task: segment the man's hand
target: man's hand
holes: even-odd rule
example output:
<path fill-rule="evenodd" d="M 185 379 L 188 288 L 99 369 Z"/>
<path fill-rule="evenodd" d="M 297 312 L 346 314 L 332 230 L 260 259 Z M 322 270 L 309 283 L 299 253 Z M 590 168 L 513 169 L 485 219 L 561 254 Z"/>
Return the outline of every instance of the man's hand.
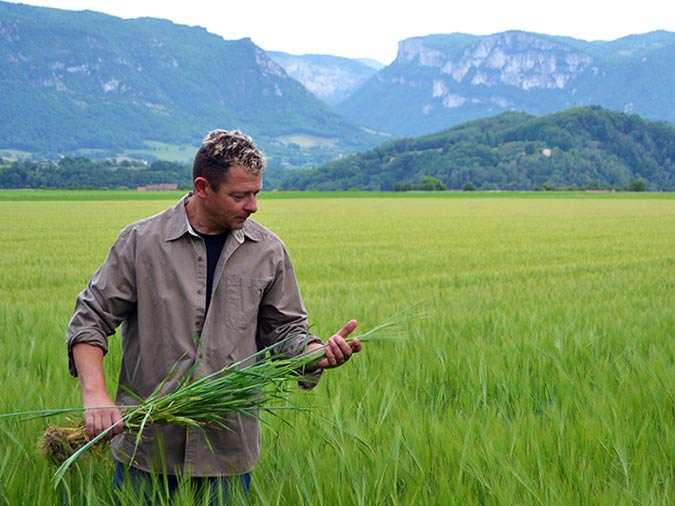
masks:
<path fill-rule="evenodd" d="M 352 354 L 360 352 L 362 348 L 361 342 L 357 339 L 352 340 L 351 344 L 347 342 L 346 338 L 351 334 L 358 324 L 357 320 L 351 320 L 345 324 L 341 330 L 328 339 L 325 345 L 317 343 L 310 343 L 307 347 L 306 352 L 309 353 L 321 351 L 326 354 L 324 358 L 307 366 L 305 370 L 309 372 L 316 369 L 321 368 L 325 369 L 338 367 L 348 361 Z"/>
<path fill-rule="evenodd" d="M 120 421 L 122 417 L 121 411 L 117 408 L 112 400 L 107 393 L 83 395 L 84 406 L 85 410 L 84 415 L 87 435 L 91 439 L 103 432 L 107 430 L 106 439 L 110 439 L 123 430 L 123 423 Z"/>

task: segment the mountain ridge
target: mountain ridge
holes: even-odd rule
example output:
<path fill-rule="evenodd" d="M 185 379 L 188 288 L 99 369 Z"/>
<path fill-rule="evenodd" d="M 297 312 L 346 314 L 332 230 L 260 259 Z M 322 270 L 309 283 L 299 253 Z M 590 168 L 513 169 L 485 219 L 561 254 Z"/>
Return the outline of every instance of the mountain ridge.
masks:
<path fill-rule="evenodd" d="M 413 136 L 431 133 L 460 123 L 509 111 L 520 111 L 532 114 L 546 114 L 572 107 L 586 105 L 599 105 L 617 111 L 634 112 L 655 120 L 675 121 L 675 74 L 671 63 L 675 54 L 675 33 L 661 31 L 604 42 L 587 42 L 565 37 L 543 35 L 520 31 L 508 31 L 485 36 L 478 36 L 460 33 L 409 38 L 400 42 L 397 59 L 335 108 L 343 115 L 374 129 L 388 131 L 397 136 Z"/>
<path fill-rule="evenodd" d="M 228 41 L 199 27 L 190 27 L 155 18 L 122 19 L 91 11 L 75 12 L 0 2 L 0 59 L 6 70 L 0 77 L 0 135 L 4 148 L 22 149 L 46 156 L 62 154 L 82 149 L 99 150 L 108 155 L 121 149 L 142 149 L 150 141 L 197 147 L 206 132 L 215 128 L 240 128 L 253 135 L 265 150 L 274 165 L 298 165 L 321 162 L 374 145 L 383 140 L 334 112 L 291 77 L 248 38 Z"/>
<path fill-rule="evenodd" d="M 292 77 L 301 83 L 307 89 L 330 106 L 336 105 L 344 100 L 378 72 L 373 64 L 347 58 L 325 55 L 308 54 L 304 55 L 291 55 L 287 53 L 272 51 L 267 51 L 268 55 L 276 62 Z"/>

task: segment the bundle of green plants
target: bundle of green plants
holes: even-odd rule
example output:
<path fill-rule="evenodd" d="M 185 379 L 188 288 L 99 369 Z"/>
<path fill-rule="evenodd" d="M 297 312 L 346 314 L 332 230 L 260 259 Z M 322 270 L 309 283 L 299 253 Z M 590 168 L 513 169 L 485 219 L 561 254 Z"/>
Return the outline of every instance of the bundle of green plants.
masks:
<path fill-rule="evenodd" d="M 290 380 L 302 379 L 306 366 L 324 358 L 326 345 L 309 353 L 292 356 L 274 355 L 274 349 L 286 341 L 282 341 L 209 375 L 193 378 L 197 363 L 174 391 L 161 395 L 165 383 L 176 373 L 173 368 L 163 381 L 150 396 L 144 399 L 130 392 L 139 401 L 137 405 L 119 406 L 123 414 L 120 422 L 126 431 L 135 435 L 136 449 L 140 445 L 145 428 L 152 424 L 177 424 L 185 427 L 203 430 L 208 427 L 217 427 L 227 430 L 227 419 L 229 414 L 236 412 L 260 418 L 261 412 L 274 412 L 281 409 L 305 409 L 294 405 L 290 402 Z M 88 438 L 84 425 L 80 423 L 69 427 L 49 426 L 36 446 L 59 466 L 54 476 L 57 483 L 71 466 L 90 448 L 106 440 L 106 430 L 92 439 Z M 403 337 L 406 324 L 416 316 L 409 309 L 396 315 L 361 335 L 347 337 L 349 344 L 358 338 L 363 343 Z M 71 408 L 0 415 L 4 417 L 23 415 L 23 420 L 49 417 L 65 413 L 82 412 L 85 408 Z M 294 339 L 299 336 L 295 335 L 286 339 Z"/>

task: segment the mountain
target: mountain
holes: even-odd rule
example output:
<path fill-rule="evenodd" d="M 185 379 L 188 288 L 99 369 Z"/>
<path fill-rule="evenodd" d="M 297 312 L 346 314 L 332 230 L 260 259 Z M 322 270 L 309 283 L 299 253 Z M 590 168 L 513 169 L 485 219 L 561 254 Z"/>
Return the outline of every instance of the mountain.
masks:
<path fill-rule="evenodd" d="M 399 43 L 398 57 L 391 65 L 378 69 L 378 63 L 320 55 L 293 56 L 282 53 L 266 53 L 247 38 L 230 42 L 201 28 L 181 25 L 155 18 L 123 19 L 90 11 L 77 12 L 0 2 L 0 157 L 11 160 L 21 156 L 55 160 L 64 155 L 99 160 L 115 158 L 189 162 L 205 133 L 214 128 L 239 128 L 252 135 L 268 156 L 275 182 L 289 169 L 313 167 L 371 149 L 392 138 L 426 136 L 471 121 L 516 112 L 538 117 L 572 108 L 595 105 L 652 120 L 675 122 L 675 33 L 660 31 L 604 42 L 513 31 L 484 36 L 457 33 L 410 38 Z M 383 187 L 375 176 L 369 187 Z"/>
<path fill-rule="evenodd" d="M 379 68 L 369 61 L 364 62 L 357 60 L 327 55 L 291 55 L 286 53 L 268 51 L 268 55 L 284 69 L 286 73 L 301 83 L 304 87 L 329 105 L 336 105 L 344 100 L 358 89 L 380 69 L 385 65 L 380 64 Z"/>
<path fill-rule="evenodd" d="M 539 117 L 524 113 L 507 112 L 493 117 L 476 120 L 430 135 L 388 142 L 364 153 L 326 164 L 314 170 L 297 171 L 282 182 L 280 189 L 321 190 L 377 190 L 434 189 L 446 188 L 458 190 L 469 184 L 483 190 L 590 189 L 627 189 L 636 181 L 653 191 L 675 191 L 675 124 L 649 121 L 635 115 L 615 112 L 594 106 L 575 108 Z"/>
<path fill-rule="evenodd" d="M 386 65 L 376 60 L 368 58 L 359 58 L 354 61 L 357 61 L 377 71 L 378 71 L 385 67 Z"/>
<path fill-rule="evenodd" d="M 139 152 L 152 159 L 152 150 L 167 145 L 179 146 L 181 161 L 189 160 L 206 132 L 215 128 L 239 128 L 252 135 L 270 158 L 270 166 L 310 166 L 376 145 L 383 139 L 340 116 L 309 92 L 248 39 L 228 41 L 201 28 L 178 25 L 165 20 L 145 18 L 127 20 L 90 11 L 75 12 L 0 2 L 0 149 L 20 150 L 38 156 L 55 158 L 64 154 L 106 157 Z"/>
<path fill-rule="evenodd" d="M 376 131 L 386 131 L 400 137 L 429 134 L 471 120 L 511 111 L 542 115 L 578 106 L 597 105 L 613 110 L 638 114 L 649 119 L 675 122 L 675 33 L 662 31 L 627 37 L 609 42 L 598 41 L 590 42 L 518 31 L 510 31 L 487 36 L 478 36 L 459 33 L 411 38 L 400 42 L 396 60 L 381 71 L 335 108 L 337 112 Z"/>

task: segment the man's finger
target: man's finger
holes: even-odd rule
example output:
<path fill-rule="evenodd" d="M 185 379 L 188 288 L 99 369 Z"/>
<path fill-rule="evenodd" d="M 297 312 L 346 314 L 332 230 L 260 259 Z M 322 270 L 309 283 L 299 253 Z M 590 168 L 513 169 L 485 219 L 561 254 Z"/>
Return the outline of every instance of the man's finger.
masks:
<path fill-rule="evenodd" d="M 358 324 L 357 320 L 349 320 L 337 334 L 344 338 L 348 337 L 354 330 L 357 326 Z"/>

